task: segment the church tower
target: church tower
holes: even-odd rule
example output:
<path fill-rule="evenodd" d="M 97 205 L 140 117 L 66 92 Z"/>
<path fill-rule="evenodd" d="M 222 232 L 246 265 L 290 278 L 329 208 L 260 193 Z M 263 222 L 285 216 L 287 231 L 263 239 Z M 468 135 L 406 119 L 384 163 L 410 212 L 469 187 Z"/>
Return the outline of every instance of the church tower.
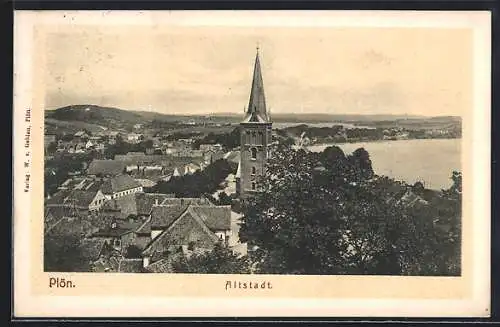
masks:
<path fill-rule="evenodd" d="M 241 199 L 245 196 L 259 191 L 259 187 L 257 182 L 260 177 L 264 175 L 266 162 L 269 155 L 269 147 L 271 143 L 272 131 L 272 123 L 266 107 L 263 81 L 259 57 L 259 52 L 257 47 L 252 84 L 248 106 L 243 120 L 240 124 L 241 143 L 240 148 L 240 160 L 237 175 L 237 183 L 236 187 Z"/>

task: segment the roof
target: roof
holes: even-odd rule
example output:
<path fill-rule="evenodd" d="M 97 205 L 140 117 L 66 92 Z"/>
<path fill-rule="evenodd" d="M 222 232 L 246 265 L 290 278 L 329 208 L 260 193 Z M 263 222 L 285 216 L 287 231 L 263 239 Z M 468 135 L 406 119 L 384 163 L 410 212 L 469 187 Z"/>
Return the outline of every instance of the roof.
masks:
<path fill-rule="evenodd" d="M 163 229 L 167 228 L 185 212 L 189 205 L 185 204 L 186 205 L 169 205 L 153 206 L 151 213 L 151 224 L 152 228 L 157 229 Z"/>
<path fill-rule="evenodd" d="M 70 217 L 64 217 L 59 220 L 54 224 L 45 230 L 44 234 L 61 235 L 89 235 L 96 231 L 96 227 L 92 223 L 86 216 L 84 217 L 72 216 Z"/>
<path fill-rule="evenodd" d="M 90 260 L 97 260 L 99 257 L 104 247 L 105 242 L 106 241 L 102 239 L 84 238 L 81 243 L 81 247 L 82 253 L 84 257 L 89 259 Z"/>
<path fill-rule="evenodd" d="M 207 198 L 202 196 L 203 197 L 195 198 L 181 198 L 169 197 L 164 199 L 160 204 L 161 205 L 214 205 Z"/>
<path fill-rule="evenodd" d="M 153 256 L 157 253 L 162 253 L 174 247 L 178 246 L 187 245 L 191 242 L 195 242 L 197 247 L 212 247 L 220 240 L 206 225 L 203 220 L 195 211 L 188 207 L 171 225 L 158 236 L 147 246 L 143 252 L 143 255 L 149 256 Z"/>
<path fill-rule="evenodd" d="M 118 272 L 123 273 L 138 273 L 143 271 L 143 260 L 141 259 L 137 259 L 125 258 L 121 260 L 120 259 L 118 266 Z"/>
<path fill-rule="evenodd" d="M 104 204 L 103 209 L 108 210 L 118 210 L 127 216 L 130 215 L 136 215 L 137 213 L 136 203 L 135 198 L 135 194 L 128 194 L 121 197 L 114 199 L 109 200 Z"/>
<path fill-rule="evenodd" d="M 198 214 L 202 219 L 209 229 L 213 231 L 230 230 L 231 228 L 231 206 L 194 206 L 189 207 Z"/>
<path fill-rule="evenodd" d="M 238 163 L 240 162 L 240 151 L 231 151 L 227 153 L 222 157 L 225 159 L 231 162 Z"/>
<path fill-rule="evenodd" d="M 119 227 L 115 228 L 111 228 L 107 227 L 99 230 L 91 235 L 93 236 L 91 237 L 119 237 L 128 233 L 132 231 L 131 230 L 127 228 L 123 228 Z"/>
<path fill-rule="evenodd" d="M 235 178 L 241 178 L 241 161 L 239 161 L 238 164 L 237 172 L 236 173 Z"/>
<path fill-rule="evenodd" d="M 87 175 L 96 175 L 100 174 L 105 175 L 115 175 L 122 174 L 126 167 L 126 164 L 123 162 L 115 160 L 98 160 L 96 159 L 91 162 L 87 171 Z"/>
<path fill-rule="evenodd" d="M 149 215 L 154 204 L 161 204 L 166 198 L 172 198 L 176 195 L 170 194 L 148 193 L 135 193 L 136 206 L 138 215 Z"/>
<path fill-rule="evenodd" d="M 139 226 L 135 232 L 137 233 L 135 234 L 150 234 L 151 232 L 151 222 L 152 218 L 150 216 L 143 224 Z"/>
<path fill-rule="evenodd" d="M 174 259 L 182 255 L 181 253 L 172 256 L 168 258 L 164 258 L 157 261 L 151 264 L 146 267 L 146 270 L 153 273 L 172 273 L 173 271 L 172 263 Z"/>
<path fill-rule="evenodd" d="M 245 123 L 267 123 L 266 119 L 262 117 L 259 113 L 253 112 L 252 113 L 248 113 L 244 118 L 242 122 Z"/>
<path fill-rule="evenodd" d="M 156 185 L 157 183 L 149 179 L 144 179 L 145 178 L 141 179 L 135 179 L 144 187 L 152 187 Z"/>
<path fill-rule="evenodd" d="M 269 122 L 266 106 L 263 81 L 260 63 L 259 54 L 257 50 L 254 67 L 253 77 L 249 101 L 247 110 L 247 114 L 243 122 Z"/>
<path fill-rule="evenodd" d="M 92 202 L 96 196 L 98 191 L 73 190 L 68 196 L 65 201 L 68 202 L 80 207 L 88 207 Z"/>
<path fill-rule="evenodd" d="M 63 204 L 71 206 L 82 207 L 87 208 L 91 203 L 96 196 L 98 191 L 89 191 L 76 189 L 74 190 L 62 190 L 58 192 L 52 197 L 46 201 L 46 205 L 63 205 Z"/>
<path fill-rule="evenodd" d="M 54 194 L 48 199 L 45 201 L 45 205 L 59 205 L 64 204 L 64 201 L 71 191 L 69 190 L 60 190 Z"/>
<path fill-rule="evenodd" d="M 74 185 L 74 189 L 79 189 L 89 191 L 96 191 L 100 189 L 103 183 L 103 181 L 101 180 L 89 178 L 85 178 L 78 183 L 79 184 Z"/>
<path fill-rule="evenodd" d="M 102 192 L 106 194 L 111 194 L 140 187 L 142 185 L 127 174 L 121 174 L 107 180 L 102 186 Z"/>
<path fill-rule="evenodd" d="M 86 135 L 88 134 L 84 131 L 79 131 L 75 133 L 74 136 L 79 137 L 85 135 Z"/>

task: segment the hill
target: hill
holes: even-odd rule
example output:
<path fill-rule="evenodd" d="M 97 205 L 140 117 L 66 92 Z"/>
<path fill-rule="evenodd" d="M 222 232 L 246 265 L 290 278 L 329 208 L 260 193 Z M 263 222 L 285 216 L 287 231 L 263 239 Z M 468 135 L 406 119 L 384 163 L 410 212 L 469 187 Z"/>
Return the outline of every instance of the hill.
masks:
<path fill-rule="evenodd" d="M 85 128 L 92 130 L 100 129 L 125 130 L 131 130 L 134 124 L 148 124 L 154 121 L 159 122 L 186 122 L 205 123 L 209 122 L 220 124 L 237 123 L 241 121 L 243 114 L 229 113 L 220 113 L 201 115 L 171 115 L 153 112 L 124 110 L 118 108 L 93 105 L 72 105 L 52 110 L 46 110 L 45 115 L 47 124 L 58 128 L 71 130 Z M 271 115 L 274 123 L 349 123 L 357 125 L 369 126 L 385 128 L 394 126 L 431 128 L 447 126 L 460 126 L 461 117 L 446 116 L 430 117 L 410 115 L 365 115 L 302 113 L 298 114 L 290 113 L 279 113 Z"/>
<path fill-rule="evenodd" d="M 111 107 L 104 107 L 93 105 L 72 105 L 45 112 L 45 118 L 61 121 L 72 122 L 85 122 L 85 123 L 98 125 L 113 129 L 125 129 L 135 124 L 144 122 L 144 117 L 139 114 L 134 112 Z"/>

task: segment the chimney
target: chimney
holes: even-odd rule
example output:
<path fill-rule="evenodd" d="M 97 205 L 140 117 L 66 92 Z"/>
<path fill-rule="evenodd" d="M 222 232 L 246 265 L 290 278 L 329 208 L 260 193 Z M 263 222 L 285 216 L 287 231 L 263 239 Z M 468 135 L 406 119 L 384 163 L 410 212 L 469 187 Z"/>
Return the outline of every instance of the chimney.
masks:
<path fill-rule="evenodd" d="M 158 202 L 158 198 L 157 199 L 156 197 L 155 202 L 156 207 L 159 203 Z"/>

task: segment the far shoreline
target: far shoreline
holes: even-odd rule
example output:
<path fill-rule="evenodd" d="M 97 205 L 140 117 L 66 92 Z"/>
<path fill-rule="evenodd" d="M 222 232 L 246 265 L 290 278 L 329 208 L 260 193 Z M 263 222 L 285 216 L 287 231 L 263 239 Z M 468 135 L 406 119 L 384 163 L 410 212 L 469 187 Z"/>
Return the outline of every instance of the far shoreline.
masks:
<path fill-rule="evenodd" d="M 352 141 L 330 142 L 321 142 L 302 146 L 302 148 L 306 148 L 314 146 L 314 147 L 319 146 L 330 146 L 344 144 L 366 143 L 373 143 L 394 142 L 402 141 L 423 140 L 457 140 L 457 139 L 461 140 L 463 138 L 459 137 L 454 137 L 456 138 L 418 138 L 400 139 L 392 140 L 388 139 L 376 140 L 360 140 Z M 298 148 L 298 145 L 295 144 L 294 147 Z"/>

